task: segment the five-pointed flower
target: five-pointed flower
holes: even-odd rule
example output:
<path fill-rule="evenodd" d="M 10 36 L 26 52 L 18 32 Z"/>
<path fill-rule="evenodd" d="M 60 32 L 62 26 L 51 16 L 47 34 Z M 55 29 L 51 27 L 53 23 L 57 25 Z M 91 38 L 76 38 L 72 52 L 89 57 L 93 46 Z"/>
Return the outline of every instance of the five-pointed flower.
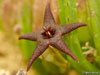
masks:
<path fill-rule="evenodd" d="M 48 4 L 45 11 L 44 20 L 44 24 L 42 28 L 40 30 L 33 32 L 23 35 L 20 36 L 19 39 L 24 39 L 33 41 L 37 41 L 37 45 L 35 49 L 29 62 L 29 64 L 27 68 L 27 70 L 28 72 L 32 64 L 35 60 L 36 59 L 46 50 L 49 46 L 50 45 L 59 50 L 67 54 L 73 58 L 77 63 L 78 61 L 78 60 L 72 53 L 66 45 L 62 39 L 62 35 L 66 34 L 82 26 L 87 26 L 87 24 L 79 23 L 65 25 L 59 26 L 61 25 L 57 25 L 56 26 L 55 21 L 50 9 L 50 4 Z"/>

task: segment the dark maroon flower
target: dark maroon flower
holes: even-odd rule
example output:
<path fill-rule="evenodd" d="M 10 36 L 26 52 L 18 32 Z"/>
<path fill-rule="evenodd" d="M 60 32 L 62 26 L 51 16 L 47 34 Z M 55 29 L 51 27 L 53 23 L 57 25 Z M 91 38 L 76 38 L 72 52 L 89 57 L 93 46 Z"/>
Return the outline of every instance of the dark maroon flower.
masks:
<path fill-rule="evenodd" d="M 27 70 L 28 72 L 32 64 L 35 60 L 36 59 L 41 55 L 42 55 L 42 54 L 49 46 L 50 45 L 56 48 L 64 53 L 68 54 L 70 56 L 77 62 L 78 62 L 78 60 L 72 53 L 66 45 L 62 39 L 62 35 L 66 34 L 82 26 L 87 26 L 87 24 L 79 23 L 65 25 L 59 26 L 61 25 L 57 25 L 56 26 L 55 21 L 50 9 L 50 4 L 48 4 L 45 11 L 44 22 L 43 28 L 40 29 L 40 30 L 33 32 L 23 35 L 20 36 L 19 39 L 24 39 L 33 41 L 37 41 L 37 45 L 35 49 L 33 54 L 32 55 L 31 60 L 30 58 L 29 64 L 27 68 Z"/>

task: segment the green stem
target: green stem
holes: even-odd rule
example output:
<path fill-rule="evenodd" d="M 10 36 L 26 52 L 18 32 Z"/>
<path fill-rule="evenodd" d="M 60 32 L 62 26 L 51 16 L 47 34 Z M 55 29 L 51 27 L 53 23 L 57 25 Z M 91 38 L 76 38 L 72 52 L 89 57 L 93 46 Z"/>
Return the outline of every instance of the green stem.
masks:
<path fill-rule="evenodd" d="M 49 48 L 53 51 L 56 55 L 63 63 L 68 64 L 68 62 L 57 50 L 50 46 Z"/>
<path fill-rule="evenodd" d="M 76 68 L 78 71 L 82 72 L 82 71 L 98 71 L 98 69 L 95 66 L 89 63 L 85 58 L 82 53 L 81 46 L 80 46 L 80 43 L 77 36 L 77 32 L 76 31 L 74 31 L 70 34 L 70 42 L 69 41 L 70 48 L 72 52 L 74 53 L 74 55 L 77 57 L 80 63 L 76 63 L 75 61 L 73 61 L 73 59 L 70 58 L 69 56 L 68 58 L 73 67 L 74 66 L 74 68 Z M 61 20 L 62 22 L 61 23 L 63 23 L 63 21 L 62 20 L 66 18 L 64 18 L 65 16 L 64 17 L 62 15 L 64 15 L 64 11 L 70 11 L 70 14 L 67 14 L 67 15 L 70 15 L 70 21 L 71 23 L 76 23 L 77 22 L 77 15 L 76 15 L 76 0 L 68 0 L 69 1 L 69 7 L 71 8 L 66 10 L 64 8 L 66 8 L 66 7 L 63 7 L 63 5 L 62 4 L 65 4 L 59 0 L 58 0 L 59 1 L 59 7 L 60 9 L 59 10 L 61 10 L 62 9 L 62 11 L 59 11 L 59 12 L 63 12 L 63 14 L 62 13 L 59 13 L 59 16 L 61 16 L 61 18 L 60 19 L 63 19 Z M 62 5 L 62 6 L 61 6 Z M 62 7 L 63 7 L 63 8 Z M 63 9 L 64 9 L 64 10 Z M 65 23 L 66 23 L 66 22 Z"/>
<path fill-rule="evenodd" d="M 99 65 L 100 65 L 100 29 L 99 31 L 100 27 L 100 24 L 99 19 L 100 21 L 100 16 L 99 11 L 100 13 L 99 5 L 97 4 L 100 4 L 100 0 L 95 0 L 97 1 L 93 0 L 87 0 L 88 10 L 88 17 L 89 21 L 88 19 L 89 28 L 92 30 L 90 30 L 92 34 L 95 46 L 97 50 L 97 60 L 96 60 Z"/>

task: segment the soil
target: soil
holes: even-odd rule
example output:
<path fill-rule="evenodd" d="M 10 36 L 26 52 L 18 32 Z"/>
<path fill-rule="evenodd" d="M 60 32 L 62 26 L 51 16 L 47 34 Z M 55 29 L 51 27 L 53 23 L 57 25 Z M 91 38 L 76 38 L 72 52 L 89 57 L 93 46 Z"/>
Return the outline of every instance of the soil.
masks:
<path fill-rule="evenodd" d="M 16 75 L 17 72 L 21 69 L 23 69 L 25 71 L 27 67 L 27 64 L 24 58 L 19 49 L 17 45 L 13 44 L 8 40 L 10 39 L 6 39 L 5 41 L 6 34 L 4 32 L 0 31 L 0 75 Z M 31 69 L 28 73 L 28 75 L 34 75 L 34 70 L 32 70 L 32 67 Z M 4 73 L 6 74 L 3 74 Z"/>

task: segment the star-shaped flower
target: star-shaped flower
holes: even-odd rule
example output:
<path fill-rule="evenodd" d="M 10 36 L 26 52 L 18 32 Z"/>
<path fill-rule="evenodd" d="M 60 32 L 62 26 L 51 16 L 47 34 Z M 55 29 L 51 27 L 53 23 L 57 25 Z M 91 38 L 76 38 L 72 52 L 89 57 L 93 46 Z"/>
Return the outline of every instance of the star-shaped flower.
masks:
<path fill-rule="evenodd" d="M 37 41 L 37 45 L 35 49 L 33 54 L 32 55 L 31 60 L 30 58 L 29 64 L 27 68 L 27 72 L 28 72 L 33 62 L 41 55 L 42 55 L 42 54 L 49 46 L 50 45 L 66 54 L 67 54 L 73 58 L 77 63 L 78 61 L 78 60 L 72 53 L 66 45 L 62 39 L 62 35 L 66 34 L 82 26 L 87 26 L 87 24 L 79 23 L 65 25 L 59 26 L 61 25 L 57 25 L 56 26 L 55 21 L 50 9 L 50 4 L 48 4 L 45 11 L 44 19 L 44 23 L 43 28 L 40 29 L 40 30 L 33 32 L 23 35 L 20 36 L 19 39 L 24 39 L 33 41 Z"/>

